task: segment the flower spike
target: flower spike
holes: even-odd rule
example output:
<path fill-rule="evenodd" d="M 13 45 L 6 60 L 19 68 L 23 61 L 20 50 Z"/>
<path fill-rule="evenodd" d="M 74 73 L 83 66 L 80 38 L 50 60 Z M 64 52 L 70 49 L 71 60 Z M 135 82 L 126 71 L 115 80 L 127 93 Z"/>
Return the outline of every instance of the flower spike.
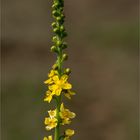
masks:
<path fill-rule="evenodd" d="M 44 81 L 44 83 L 47 87 L 48 90 L 47 90 L 45 94 L 44 101 L 50 103 L 54 101 L 56 105 L 54 110 L 49 110 L 48 112 L 48 116 L 45 117 L 45 121 L 44 122 L 46 130 L 51 131 L 49 130 L 55 129 L 54 136 L 43 137 L 45 138 L 42 140 L 59 140 L 61 139 L 66 140 L 70 140 L 70 137 L 74 135 L 74 130 L 70 129 L 66 129 L 64 133 L 64 134 L 59 133 L 62 126 L 70 124 L 72 120 L 76 117 L 76 114 L 65 107 L 63 101 L 62 103 L 63 98 L 71 99 L 75 94 L 76 93 L 72 91 L 72 85 L 69 81 L 69 78 L 71 71 L 69 68 L 63 68 L 63 65 L 64 61 L 68 60 L 68 56 L 64 51 L 68 46 L 64 39 L 67 35 L 67 33 L 64 24 L 65 19 L 64 10 L 64 0 L 53 0 L 52 9 L 52 15 L 54 19 L 53 23 L 51 25 L 53 29 L 54 35 L 52 38 L 52 43 L 51 52 L 53 52 L 57 54 L 57 58 L 55 63 L 49 73 L 48 76 L 47 80 Z"/>

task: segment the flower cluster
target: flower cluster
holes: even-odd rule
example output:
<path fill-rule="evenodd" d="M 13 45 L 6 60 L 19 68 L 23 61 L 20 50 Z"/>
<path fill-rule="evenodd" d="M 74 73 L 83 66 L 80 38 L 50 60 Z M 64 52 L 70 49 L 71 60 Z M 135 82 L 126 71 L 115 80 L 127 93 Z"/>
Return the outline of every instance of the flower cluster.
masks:
<path fill-rule="evenodd" d="M 46 126 L 46 130 L 52 130 L 52 129 L 57 127 L 58 123 L 60 124 L 58 125 L 64 125 L 69 124 L 71 123 L 71 119 L 75 118 L 76 114 L 75 113 L 70 111 L 70 110 L 65 108 L 63 103 L 61 103 L 59 115 L 60 116 L 60 120 L 58 120 L 57 116 L 57 112 L 56 108 L 55 110 L 52 110 L 48 111 L 49 117 L 46 117 L 44 122 Z M 64 140 L 70 140 L 70 138 L 73 134 L 74 136 L 74 130 L 68 129 L 67 129 L 64 134 L 64 136 L 63 134 Z M 44 136 L 44 140 L 52 140 L 52 136 L 47 137 L 49 138 L 45 137 Z"/>
<path fill-rule="evenodd" d="M 48 89 L 50 89 L 46 91 L 46 96 L 44 100 L 45 101 L 49 102 L 50 103 L 54 95 L 55 96 L 60 96 L 60 94 L 64 93 L 65 96 L 69 99 L 71 99 L 71 96 L 75 95 L 75 92 L 71 91 L 72 87 L 72 86 L 68 81 L 68 75 L 66 74 L 62 75 L 59 79 L 58 71 L 54 70 L 50 70 L 52 71 L 48 74 L 49 79 L 44 82 L 44 83 L 48 85 Z"/>
<path fill-rule="evenodd" d="M 69 109 L 64 108 L 64 104 L 62 102 L 60 109 L 59 115 L 61 120 L 60 119 L 60 123 L 61 125 L 70 124 L 71 123 L 71 119 L 75 118 L 76 114 L 75 113 L 70 111 Z M 50 110 L 49 112 L 48 110 L 49 117 L 47 117 L 45 118 L 45 122 L 43 123 L 45 123 L 47 131 L 48 130 L 50 130 L 56 127 L 58 122 L 57 117 L 56 110 Z"/>
<path fill-rule="evenodd" d="M 55 64 L 53 65 L 51 70 L 48 75 L 48 79 L 44 82 L 48 89 L 45 94 L 45 96 L 44 101 L 50 103 L 53 101 L 51 100 L 55 101 L 56 107 L 55 106 L 56 109 L 48 111 L 48 116 L 46 117 L 44 122 L 46 130 L 51 131 L 49 130 L 55 129 L 54 139 L 53 136 L 44 137 L 44 139 L 42 140 L 70 140 L 70 137 L 74 135 L 74 130 L 70 129 L 66 129 L 64 133 L 60 135 L 60 128 L 61 126 L 70 124 L 73 118 L 75 118 L 76 114 L 65 107 L 63 102 L 62 101 L 64 95 L 67 99 L 71 99 L 74 94 L 75 96 L 75 92 L 72 91 L 72 84 L 69 83 L 69 76 L 71 72 L 72 71 L 68 68 L 63 68 L 63 62 L 68 59 L 68 55 L 63 50 L 67 48 L 67 44 L 64 40 L 64 39 L 67 35 L 64 25 L 64 23 L 65 17 L 63 12 L 64 4 L 64 0 L 54 0 L 52 7 L 52 14 L 55 21 L 52 24 L 54 35 L 52 39 L 53 44 L 51 48 L 51 51 L 56 53 L 57 55 L 57 59 Z"/>

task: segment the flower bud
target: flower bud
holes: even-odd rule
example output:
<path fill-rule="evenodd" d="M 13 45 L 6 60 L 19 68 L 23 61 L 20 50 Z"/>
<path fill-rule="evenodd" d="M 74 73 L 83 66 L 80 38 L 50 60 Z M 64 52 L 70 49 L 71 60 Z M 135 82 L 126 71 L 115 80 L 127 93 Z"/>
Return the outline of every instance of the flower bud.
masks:
<path fill-rule="evenodd" d="M 62 18 L 60 16 L 56 18 L 57 21 L 61 21 Z"/>
<path fill-rule="evenodd" d="M 64 31 L 64 26 L 62 25 L 61 24 L 60 29 L 61 32 Z"/>
<path fill-rule="evenodd" d="M 59 33 L 59 29 L 58 28 L 54 28 L 53 31 L 54 32 L 58 34 Z"/>
<path fill-rule="evenodd" d="M 65 71 L 65 72 L 68 76 L 71 72 L 71 69 L 70 68 L 66 68 Z"/>
<path fill-rule="evenodd" d="M 52 46 L 51 49 L 52 52 L 57 52 L 58 51 L 56 46 Z"/>
<path fill-rule="evenodd" d="M 59 13 L 55 10 L 53 10 L 52 13 L 55 17 L 59 16 Z"/>
<path fill-rule="evenodd" d="M 63 54 L 62 58 L 63 60 L 67 60 L 68 59 L 68 55 L 67 54 Z"/>
<path fill-rule="evenodd" d="M 59 5 L 58 1 L 57 3 L 56 1 L 52 6 L 52 8 L 57 8 Z"/>
<path fill-rule="evenodd" d="M 62 43 L 59 39 L 56 43 L 57 47 L 58 46 L 62 45 Z"/>
<path fill-rule="evenodd" d="M 51 25 L 53 28 L 56 27 L 56 22 L 53 22 Z"/>
<path fill-rule="evenodd" d="M 57 37 L 55 35 L 52 39 L 53 42 L 57 42 Z"/>

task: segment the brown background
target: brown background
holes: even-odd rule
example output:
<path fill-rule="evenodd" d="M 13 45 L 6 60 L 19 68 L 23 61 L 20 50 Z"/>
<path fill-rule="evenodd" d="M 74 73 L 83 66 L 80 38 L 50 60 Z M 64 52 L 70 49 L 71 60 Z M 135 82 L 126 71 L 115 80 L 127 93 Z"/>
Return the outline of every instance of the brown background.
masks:
<path fill-rule="evenodd" d="M 65 0 L 66 28 L 69 35 L 67 39 L 69 46 L 67 50 L 70 59 L 64 64 L 72 69 L 71 81 L 77 94 L 72 101 L 66 101 L 66 105 L 73 111 L 77 113 L 77 117 L 69 128 L 75 128 L 76 134 L 72 139 L 79 140 L 138 140 L 138 0 Z M 43 82 L 47 77 L 47 74 L 56 57 L 50 51 L 52 33 L 50 25 L 52 21 L 51 14 L 51 8 L 52 0 L 6 0 L 2 2 L 2 89 L 2 140 L 41 140 L 44 135 L 48 135 L 49 133 L 45 131 L 43 122 L 47 111 L 51 107 L 43 102 L 44 95 L 46 88 Z"/>

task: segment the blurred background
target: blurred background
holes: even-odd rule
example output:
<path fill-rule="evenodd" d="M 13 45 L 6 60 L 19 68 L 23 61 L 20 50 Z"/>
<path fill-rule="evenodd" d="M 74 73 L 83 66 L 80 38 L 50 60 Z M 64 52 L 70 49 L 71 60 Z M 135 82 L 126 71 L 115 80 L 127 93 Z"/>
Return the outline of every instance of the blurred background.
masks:
<path fill-rule="evenodd" d="M 64 65 L 72 69 L 72 73 L 70 81 L 73 83 L 73 88 L 78 94 L 70 101 L 65 101 L 66 105 L 73 111 L 77 113 L 77 117 L 69 127 L 75 129 L 76 133 L 72 140 L 138 140 L 138 0 L 65 0 L 65 10 L 66 20 L 65 25 L 69 35 L 66 39 L 69 45 L 67 51 L 69 55 L 69 59 Z M 50 52 L 51 41 L 52 33 L 51 24 L 53 20 L 51 16 L 51 10 L 52 0 L 6 0 L 2 2 L 2 90 L 2 140 L 42 140 L 44 136 L 49 134 L 44 127 L 44 117 L 46 116 L 48 108 L 49 109 L 53 107 L 43 102 L 44 94 L 45 96 L 46 87 L 42 82 L 47 79 L 47 74 L 49 71 L 56 58 L 54 54 Z"/>

